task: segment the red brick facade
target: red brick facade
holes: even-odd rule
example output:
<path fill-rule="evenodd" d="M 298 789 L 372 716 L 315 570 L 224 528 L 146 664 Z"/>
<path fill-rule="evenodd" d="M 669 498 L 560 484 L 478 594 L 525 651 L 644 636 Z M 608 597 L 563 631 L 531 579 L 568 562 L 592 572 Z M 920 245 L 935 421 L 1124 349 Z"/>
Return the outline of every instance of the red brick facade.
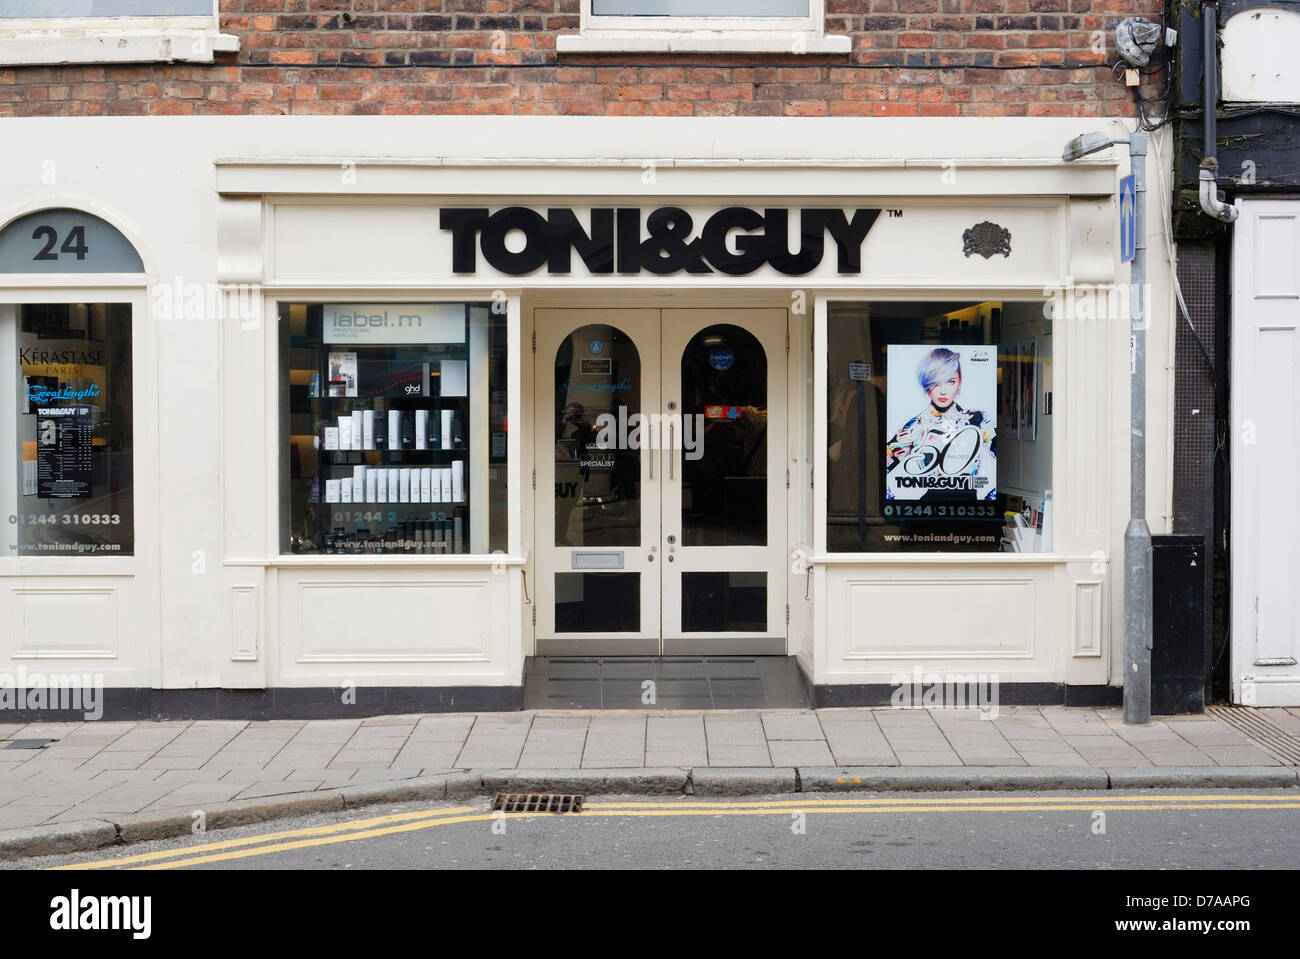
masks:
<path fill-rule="evenodd" d="M 0 116 L 188 114 L 584 114 L 691 116 L 1058 116 L 1133 115 L 1132 95 L 1111 75 L 1117 56 L 1108 28 L 1125 15 L 1159 19 L 1161 4 L 1143 0 L 827 0 L 826 33 L 851 36 L 852 52 L 844 55 L 556 54 L 556 36 L 578 33 L 580 0 L 220 0 L 222 32 L 239 36 L 242 48 L 210 65 L 161 64 L 0 68 Z M 1093 52 L 1094 31 L 1107 30 L 1105 53 Z"/>

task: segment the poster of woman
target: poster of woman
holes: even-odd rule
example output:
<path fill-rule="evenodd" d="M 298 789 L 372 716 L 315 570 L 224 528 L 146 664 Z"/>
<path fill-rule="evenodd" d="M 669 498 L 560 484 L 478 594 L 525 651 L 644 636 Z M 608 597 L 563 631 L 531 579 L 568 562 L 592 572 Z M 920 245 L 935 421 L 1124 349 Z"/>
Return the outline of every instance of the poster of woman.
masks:
<path fill-rule="evenodd" d="M 897 344 L 887 346 L 888 378 L 886 405 L 887 440 L 885 449 L 886 497 L 892 500 L 960 501 L 996 499 L 996 454 L 997 350 L 991 345 L 941 347 Z"/>

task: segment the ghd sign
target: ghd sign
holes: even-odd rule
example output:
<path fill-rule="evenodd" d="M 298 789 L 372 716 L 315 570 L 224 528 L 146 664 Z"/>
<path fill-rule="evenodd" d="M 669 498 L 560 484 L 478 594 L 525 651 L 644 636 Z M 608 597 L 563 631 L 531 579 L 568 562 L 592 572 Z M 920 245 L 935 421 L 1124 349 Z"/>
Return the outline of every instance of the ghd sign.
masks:
<path fill-rule="evenodd" d="M 659 207 L 643 217 L 641 208 L 595 208 L 590 211 L 590 228 L 585 227 L 571 208 L 550 208 L 544 215 L 529 207 L 506 207 L 493 212 L 486 208 L 442 208 L 439 227 L 452 235 L 452 268 L 455 273 L 476 274 L 479 251 L 490 267 L 506 275 L 526 275 L 544 266 L 549 274 L 570 274 L 575 251 L 590 274 L 677 273 L 747 275 L 766 265 L 785 275 L 805 275 L 816 269 L 822 261 L 827 233 L 835 245 L 839 274 L 861 273 L 861 244 L 881 213 L 880 209 L 858 209 L 814 208 L 798 210 L 800 243 L 794 252 L 788 240 L 790 210 L 770 207 L 761 212 L 745 207 L 727 207 L 713 212 L 698 230 L 689 212 L 677 207 Z M 507 244 L 507 236 L 514 231 L 523 237 Z"/>

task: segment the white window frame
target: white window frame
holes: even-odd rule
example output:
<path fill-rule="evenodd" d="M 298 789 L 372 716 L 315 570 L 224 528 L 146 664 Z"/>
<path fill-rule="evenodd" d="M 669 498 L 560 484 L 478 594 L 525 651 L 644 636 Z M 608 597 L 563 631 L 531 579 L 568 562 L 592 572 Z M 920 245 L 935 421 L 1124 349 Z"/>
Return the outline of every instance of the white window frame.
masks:
<path fill-rule="evenodd" d="M 241 44 L 237 36 L 222 34 L 219 29 L 218 0 L 211 0 L 211 14 L 203 16 L 180 16 L 49 18 L 0 20 L 0 66 L 18 66 L 164 62 L 213 63 L 215 53 L 237 52 Z"/>
<path fill-rule="evenodd" d="M 851 38 L 847 36 L 829 36 L 825 34 L 825 0 L 807 0 L 810 15 L 803 17 L 744 18 L 738 17 L 602 16 L 592 14 L 592 0 L 582 0 L 580 34 L 563 34 L 557 37 L 557 53 L 621 52 L 730 52 L 808 54 L 845 54 L 851 51 Z"/>

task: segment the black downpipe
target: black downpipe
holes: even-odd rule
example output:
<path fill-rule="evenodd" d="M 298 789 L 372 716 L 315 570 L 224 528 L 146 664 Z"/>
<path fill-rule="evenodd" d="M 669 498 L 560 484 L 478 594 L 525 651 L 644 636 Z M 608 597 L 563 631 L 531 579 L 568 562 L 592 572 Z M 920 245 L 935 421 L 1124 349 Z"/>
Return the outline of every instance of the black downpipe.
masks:
<path fill-rule="evenodd" d="M 1201 4 L 1202 26 L 1202 62 L 1203 80 L 1202 85 L 1203 107 L 1203 160 L 1213 161 L 1212 169 L 1217 175 L 1217 134 L 1218 68 L 1217 2 L 1205 2 Z"/>
<path fill-rule="evenodd" d="M 1218 173 L 1217 146 L 1218 60 L 1217 3 L 1208 0 L 1201 5 L 1203 40 L 1202 63 L 1203 119 L 1203 155 L 1198 176 L 1199 199 L 1202 210 L 1208 215 L 1223 223 L 1232 223 L 1239 217 L 1237 208 L 1218 199 L 1217 177 Z"/>

